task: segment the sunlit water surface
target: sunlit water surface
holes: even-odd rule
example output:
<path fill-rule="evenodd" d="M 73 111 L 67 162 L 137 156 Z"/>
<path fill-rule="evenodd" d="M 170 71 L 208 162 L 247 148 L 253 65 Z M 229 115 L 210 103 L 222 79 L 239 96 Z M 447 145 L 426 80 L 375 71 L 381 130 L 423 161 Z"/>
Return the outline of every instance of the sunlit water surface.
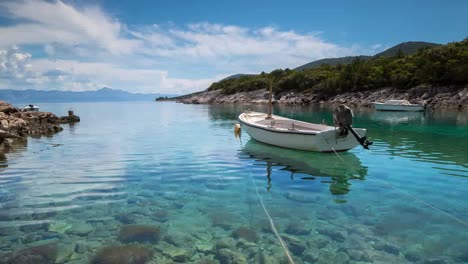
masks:
<path fill-rule="evenodd" d="M 341 155 L 314 153 L 279 148 L 255 142 L 244 132 L 240 140 L 234 137 L 233 129 L 237 116 L 246 109 L 266 111 L 264 106 L 215 106 L 149 102 L 145 103 L 98 103 L 42 104 L 41 109 L 63 115 L 71 106 L 81 118 L 81 123 L 63 126 L 65 130 L 51 137 L 32 138 L 26 143 L 16 143 L 12 151 L 0 160 L 0 262 L 87 263 L 93 261 L 99 263 L 99 256 L 112 261 L 111 254 L 141 254 L 141 260 L 156 263 L 288 263 L 283 250 L 260 203 L 261 197 L 295 263 L 468 263 L 468 114 L 455 112 L 415 113 L 389 113 L 355 109 L 355 127 L 365 127 L 374 143 L 368 152 L 359 147 Z M 332 123 L 330 109 L 315 107 L 283 107 L 275 109 L 276 114 L 317 123 Z M 134 244 L 148 250 L 143 253 L 131 252 L 136 247 L 102 249 L 106 246 L 116 246 Z"/>

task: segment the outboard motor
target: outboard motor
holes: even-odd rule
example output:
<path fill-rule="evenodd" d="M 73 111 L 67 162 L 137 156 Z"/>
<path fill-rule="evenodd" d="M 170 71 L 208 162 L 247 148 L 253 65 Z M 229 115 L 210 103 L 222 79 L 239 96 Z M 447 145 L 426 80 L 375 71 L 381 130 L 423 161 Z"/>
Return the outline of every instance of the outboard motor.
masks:
<path fill-rule="evenodd" d="M 333 116 L 334 123 L 340 130 L 338 135 L 343 136 L 348 135 L 349 130 L 357 140 L 365 149 L 369 149 L 368 145 L 372 145 L 373 142 L 369 141 L 368 141 L 366 136 L 362 137 L 352 128 L 353 114 L 352 110 L 348 107 L 345 105 L 339 105 L 339 106 L 335 108 Z"/>

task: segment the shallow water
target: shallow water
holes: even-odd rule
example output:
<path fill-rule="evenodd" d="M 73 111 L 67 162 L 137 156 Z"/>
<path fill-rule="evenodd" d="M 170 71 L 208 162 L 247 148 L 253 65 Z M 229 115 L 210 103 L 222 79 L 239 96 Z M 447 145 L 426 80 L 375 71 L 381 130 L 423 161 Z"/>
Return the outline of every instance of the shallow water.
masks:
<path fill-rule="evenodd" d="M 266 111 L 265 106 L 215 106 L 150 103 L 98 103 L 42 104 L 42 110 L 64 115 L 71 105 L 82 121 L 74 125 L 64 125 L 64 131 L 52 137 L 32 138 L 27 142 L 14 145 L 16 149 L 0 160 L 0 255 L 5 260 L 16 261 L 19 254 L 33 257 L 40 255 L 42 262 L 87 263 L 106 245 L 137 244 L 152 251 L 152 261 L 158 263 L 287 263 L 284 250 L 272 230 L 260 202 L 261 197 L 295 263 L 346 263 L 350 262 L 421 263 L 468 263 L 468 154 L 468 114 L 459 112 L 413 113 L 388 113 L 357 109 L 355 113 L 355 127 L 368 127 L 368 135 L 374 142 L 369 152 L 359 147 L 341 155 L 314 153 L 283 149 L 256 142 L 243 132 L 241 140 L 234 138 L 233 129 L 238 114 L 245 109 Z M 331 112 L 326 107 L 276 107 L 276 114 L 312 122 L 331 123 Z M 142 232 L 160 232 L 157 237 L 136 234 L 132 241 L 121 238 L 129 225 L 146 225 Z"/>

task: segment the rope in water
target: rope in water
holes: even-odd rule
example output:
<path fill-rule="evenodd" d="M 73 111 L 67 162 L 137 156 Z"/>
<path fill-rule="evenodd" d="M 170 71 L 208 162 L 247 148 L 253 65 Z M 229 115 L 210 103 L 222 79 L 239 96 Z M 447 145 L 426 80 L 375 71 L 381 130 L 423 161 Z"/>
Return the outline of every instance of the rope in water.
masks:
<path fill-rule="evenodd" d="M 457 217 L 439 208 L 428 203 L 409 193 L 398 189 L 393 185 L 380 179 L 379 180 L 375 179 L 374 180 L 381 183 L 382 184 L 386 185 L 396 191 L 407 196 L 424 205 L 445 215 L 455 221 L 465 226 L 466 227 L 468 227 L 468 223 Z M 331 147 L 334 152 L 346 166 L 350 167 L 349 166 L 344 160 L 335 150 L 333 147 Z"/>
<path fill-rule="evenodd" d="M 257 197 L 258 197 L 261 205 L 269 221 L 271 229 L 277 238 L 280 244 L 283 249 L 286 256 L 287 257 L 290 264 L 295 264 L 295 263 L 285 243 L 279 234 L 279 233 L 275 226 L 274 222 L 269 213 L 263 201 L 263 199 L 258 190 L 258 187 L 254 179 L 250 170 L 249 168 L 248 172 L 251 179 L 254 185 Z M 239 135 L 239 141 L 242 149 L 242 142 L 240 134 Z"/>
<path fill-rule="evenodd" d="M 285 243 L 279 234 L 269 213 L 264 204 L 263 199 L 258 190 L 258 187 L 249 169 L 249 174 L 253 183 L 254 183 L 255 189 L 261 205 L 265 213 L 269 220 L 272 231 L 273 231 L 280 243 L 290 264 L 295 264 L 295 263 L 289 252 L 289 251 Z"/>

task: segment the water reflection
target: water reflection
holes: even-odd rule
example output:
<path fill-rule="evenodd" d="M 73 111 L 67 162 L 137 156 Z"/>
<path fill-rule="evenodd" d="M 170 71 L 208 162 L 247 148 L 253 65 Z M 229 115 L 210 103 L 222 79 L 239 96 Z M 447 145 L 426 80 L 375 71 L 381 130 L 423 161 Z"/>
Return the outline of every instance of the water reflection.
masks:
<path fill-rule="evenodd" d="M 320 177 L 325 177 L 320 181 L 329 185 L 330 192 L 335 195 L 347 194 L 350 190 L 351 185 L 350 180 L 363 180 L 367 174 L 367 168 L 361 164 L 360 160 L 352 152 L 342 153 L 339 157 L 332 154 L 327 154 L 294 150 L 276 147 L 261 143 L 251 139 L 242 147 L 242 153 L 246 155 L 246 158 L 254 159 L 256 161 L 255 165 L 266 167 L 267 188 L 268 192 L 272 188 L 271 183 L 274 177 L 272 168 L 277 166 L 284 167 L 280 169 L 290 172 L 289 176 L 291 181 L 300 180 L 306 181 L 311 180 L 315 180 Z"/>
<path fill-rule="evenodd" d="M 25 139 L 4 139 L 4 141 L 0 143 L 0 169 L 8 167 L 8 162 L 7 153 L 17 153 L 22 151 L 26 149 L 27 147 L 27 140 Z"/>
<path fill-rule="evenodd" d="M 425 112 L 389 112 L 375 111 L 370 117 L 370 119 L 393 125 L 394 124 L 401 124 L 410 123 L 410 122 L 414 124 L 416 123 L 420 123 L 424 120 L 425 116 Z"/>

